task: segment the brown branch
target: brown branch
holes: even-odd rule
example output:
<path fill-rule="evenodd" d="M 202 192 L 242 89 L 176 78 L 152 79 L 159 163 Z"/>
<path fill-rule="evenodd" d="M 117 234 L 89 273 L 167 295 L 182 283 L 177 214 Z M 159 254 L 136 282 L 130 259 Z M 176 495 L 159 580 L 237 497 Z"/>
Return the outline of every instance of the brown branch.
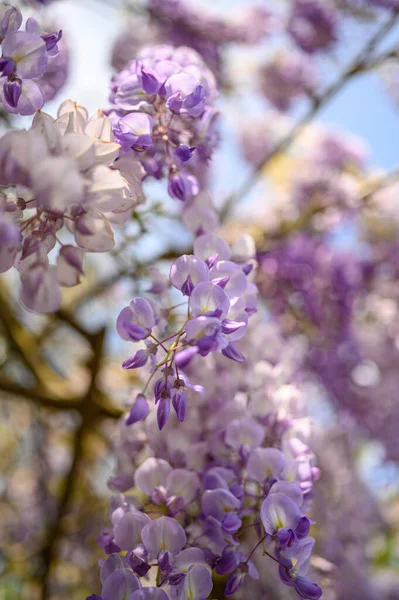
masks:
<path fill-rule="evenodd" d="M 44 408 L 54 408 L 58 410 L 80 410 L 82 399 L 78 397 L 73 397 L 66 399 L 58 399 L 47 395 L 37 388 L 27 388 L 19 385 L 7 379 L 0 375 L 0 391 L 32 402 Z"/>
<path fill-rule="evenodd" d="M 96 379 L 102 363 L 103 353 L 104 330 L 93 336 L 93 352 L 91 366 L 91 380 L 89 388 L 83 403 L 81 414 L 82 418 L 81 423 L 75 434 L 73 446 L 73 453 L 72 462 L 68 473 L 66 477 L 64 488 L 55 518 L 49 532 L 47 542 L 42 551 L 42 556 L 44 564 L 44 570 L 42 576 L 42 583 L 41 600 L 48 600 L 50 591 L 50 575 L 52 562 L 56 558 L 59 539 L 62 533 L 63 521 L 69 510 L 78 475 L 79 465 L 81 460 L 84 455 L 84 440 L 87 432 L 90 428 L 91 424 L 98 414 L 98 408 L 95 399 L 97 394 L 96 383 Z"/>
<path fill-rule="evenodd" d="M 227 219 L 236 203 L 238 202 L 250 192 L 257 182 L 260 176 L 262 171 L 272 158 L 288 149 L 303 130 L 336 94 L 343 89 L 347 82 L 353 77 L 367 70 L 368 66 L 368 62 L 373 52 L 379 44 L 392 29 L 398 21 L 399 13 L 399 8 L 394 10 L 391 18 L 382 25 L 370 39 L 347 68 L 335 82 L 327 88 L 321 96 L 314 99 L 312 105 L 299 122 L 295 124 L 289 133 L 277 144 L 272 152 L 262 158 L 254 168 L 251 174 L 245 183 L 233 194 L 226 200 L 220 213 L 220 217 L 222 222 Z"/>

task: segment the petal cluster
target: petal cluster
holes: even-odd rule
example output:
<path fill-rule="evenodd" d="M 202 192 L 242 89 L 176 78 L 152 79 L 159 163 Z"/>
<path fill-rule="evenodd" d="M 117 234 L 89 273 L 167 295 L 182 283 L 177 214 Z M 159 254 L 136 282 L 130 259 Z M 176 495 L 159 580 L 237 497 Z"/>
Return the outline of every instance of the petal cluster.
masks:
<path fill-rule="evenodd" d="M 51 33 L 43 31 L 37 21 L 31 17 L 26 20 L 25 30 L 20 29 L 23 19 L 20 10 L 16 7 L 5 5 L 0 7 L 0 38 L 2 55 L 0 59 L 0 101 L 4 109 L 8 112 L 29 115 L 42 108 L 45 100 L 49 95 L 41 84 L 48 69 L 53 69 L 52 61 L 57 61 L 59 51 L 58 44 L 62 36 L 62 31 Z M 63 84 L 62 79 L 58 82 L 57 87 Z"/>
<path fill-rule="evenodd" d="M 139 53 L 137 59 L 130 62 L 125 69 L 113 77 L 110 96 L 111 108 L 109 112 L 116 139 L 121 146 L 121 154 L 131 156 L 143 166 L 147 176 L 159 179 L 167 177 L 169 195 L 183 202 L 197 195 L 199 191 L 198 171 L 206 165 L 218 140 L 215 122 L 217 114 L 214 104 L 217 92 L 214 76 L 204 63 L 200 55 L 190 48 L 184 47 L 175 48 L 165 45 L 144 47 Z"/>
<path fill-rule="evenodd" d="M 111 223 L 121 224 L 130 217 L 131 208 L 141 200 L 141 171 L 136 162 L 115 163 L 120 147 L 114 140 L 110 120 L 100 112 L 89 119 L 86 109 L 71 101 L 66 101 L 59 107 L 57 120 L 42 112 L 36 115 L 30 131 L 11 131 L 0 138 L 0 185 L 10 188 L 0 205 L 0 272 L 5 272 L 13 266 L 20 271 L 22 283 L 20 297 L 25 307 L 36 312 L 53 312 L 59 308 L 61 301 L 61 286 L 70 287 L 79 283 L 86 252 L 102 252 L 110 250 L 115 243 Z M 55 264 L 50 263 L 48 256 L 55 246 L 60 247 Z M 69 231 L 73 239 L 65 243 L 59 238 Z"/>

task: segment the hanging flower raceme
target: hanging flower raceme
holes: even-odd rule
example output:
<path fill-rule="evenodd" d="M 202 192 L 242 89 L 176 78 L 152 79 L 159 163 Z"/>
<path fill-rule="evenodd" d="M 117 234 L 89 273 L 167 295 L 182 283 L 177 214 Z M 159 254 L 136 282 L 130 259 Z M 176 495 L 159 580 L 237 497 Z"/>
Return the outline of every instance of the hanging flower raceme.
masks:
<path fill-rule="evenodd" d="M 285 55 L 283 54 L 278 55 L 270 62 L 261 67 L 259 74 L 260 80 L 260 91 L 271 104 L 278 110 L 282 112 L 286 112 L 290 110 L 294 102 L 302 97 L 311 97 L 315 90 L 318 82 L 317 73 L 315 67 L 310 58 L 302 53 L 290 53 Z"/>
<path fill-rule="evenodd" d="M 171 196 L 183 202 L 197 195 L 199 191 L 199 183 L 195 173 L 201 164 L 207 163 L 218 140 L 215 124 L 217 112 L 213 105 L 217 94 L 215 79 L 199 55 L 194 50 L 184 47 L 176 48 L 166 46 L 149 46 L 142 49 L 137 60 L 131 61 L 126 68 L 113 78 L 110 100 L 113 108 L 109 111 L 116 139 L 121 144 L 121 154 L 132 156 L 144 167 L 147 176 L 159 179 L 168 177 L 168 191 Z"/>
<path fill-rule="evenodd" d="M 0 36 L 2 55 L 0 59 L 0 100 L 6 112 L 29 115 L 42 108 L 45 100 L 45 95 L 40 84 L 40 80 L 51 66 L 52 61 L 56 59 L 59 51 L 58 44 L 62 35 L 62 31 L 51 33 L 44 32 L 35 19 L 29 18 L 26 22 L 25 31 L 20 30 L 22 23 L 22 14 L 18 8 L 6 5 L 0 7 Z"/>
<path fill-rule="evenodd" d="M 162 432 L 156 431 L 157 409 L 144 404 L 144 397 L 139 395 L 132 410 L 148 414 L 144 423 L 131 424 L 132 411 L 121 422 L 116 451 L 118 464 L 117 475 L 109 481 L 111 489 L 118 493 L 111 502 L 111 526 L 97 539 L 108 557 L 101 562 L 102 592 L 96 599 L 111 600 L 126 593 L 126 598 L 203 599 L 215 597 L 214 579 L 223 584 L 225 598 L 232 596 L 245 584 L 247 593 L 251 598 L 251 580 L 261 578 L 267 562 L 279 571 L 283 583 L 294 588 L 301 597 L 315 600 L 321 597 L 321 589 L 306 576 L 314 541 L 308 534 L 313 521 L 309 517 L 313 484 L 319 475 L 314 456 L 308 444 L 309 429 L 307 420 L 294 415 L 301 391 L 284 379 L 289 373 L 286 350 L 280 353 L 281 363 L 272 368 L 265 360 L 266 350 L 275 352 L 277 345 L 259 319 L 249 330 L 245 342 L 251 359 L 248 365 L 237 365 L 232 371 L 229 363 L 215 352 L 204 362 L 197 354 L 189 365 L 190 376 L 206 375 L 210 387 L 193 404 L 189 418 L 181 424 L 178 414 L 171 416 Z M 147 306 L 137 300 L 132 308 L 139 316 L 137 325 L 147 330 L 153 325 Z M 157 582 L 157 587 L 151 587 L 151 581 Z"/>
<path fill-rule="evenodd" d="M 330 50 L 338 38 L 338 23 L 339 19 L 337 11 L 328 3 L 317 0 L 294 0 L 292 12 L 289 18 L 287 29 L 289 33 L 297 45 L 305 52 L 312 54 L 316 52 Z"/>
<path fill-rule="evenodd" d="M 59 308 L 61 301 L 61 286 L 71 287 L 79 283 L 82 274 L 85 252 L 102 252 L 110 250 L 115 245 L 111 223 L 121 224 L 129 219 L 132 207 L 141 200 L 141 173 L 139 164 L 126 158 L 114 163 L 120 147 L 114 140 L 110 120 L 100 112 L 89 119 L 86 109 L 71 101 L 66 101 L 60 106 L 57 120 L 42 112 L 36 114 L 30 131 L 10 131 L 0 139 L 0 185 L 6 188 L 0 199 L 0 272 L 4 272 L 14 266 L 20 271 L 22 283 L 20 298 L 25 307 L 36 312 L 53 312 Z M 55 265 L 50 265 L 48 255 L 57 244 L 60 248 Z M 63 243 L 60 239 L 66 229 L 72 234 L 70 243 Z"/>
<path fill-rule="evenodd" d="M 194 255 L 183 255 L 172 264 L 169 276 L 170 284 L 179 291 L 187 301 L 185 316 L 180 312 L 178 329 L 171 335 L 163 330 L 167 323 L 161 316 L 174 310 L 162 307 L 152 299 L 137 298 L 121 311 L 117 321 L 117 330 L 122 340 L 136 342 L 145 340 L 146 347 L 138 351 L 123 363 L 124 369 L 134 369 L 142 367 L 151 359 L 151 379 L 159 370 L 162 375 L 156 382 L 154 388 L 155 402 L 158 406 L 158 425 L 161 430 L 168 420 L 171 402 L 180 420 L 184 421 L 187 389 L 193 389 L 183 371 L 196 355 L 204 357 L 218 351 L 227 358 L 237 362 L 243 362 L 245 358 L 235 345 L 245 334 L 250 316 L 256 312 L 256 287 L 249 278 L 253 265 L 252 256 L 245 255 L 235 258 L 226 242 L 216 234 L 203 234 L 194 241 Z M 132 421 L 146 416 L 148 411 L 140 395 L 133 409 Z M 165 339 L 159 340 L 152 331 L 156 327 L 158 336 L 168 334 Z M 195 386 L 196 391 L 202 391 L 201 386 Z M 165 355 L 159 359 L 159 351 Z M 177 305 L 180 310 L 184 302 Z"/>

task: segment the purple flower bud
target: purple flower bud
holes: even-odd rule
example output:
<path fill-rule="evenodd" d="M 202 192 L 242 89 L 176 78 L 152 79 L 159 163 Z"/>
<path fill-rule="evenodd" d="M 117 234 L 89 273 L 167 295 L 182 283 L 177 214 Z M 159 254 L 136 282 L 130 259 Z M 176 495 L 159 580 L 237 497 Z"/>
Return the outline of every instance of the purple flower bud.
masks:
<path fill-rule="evenodd" d="M 193 289 L 194 289 L 194 285 L 192 281 L 191 275 L 188 275 L 186 279 L 183 283 L 181 287 L 181 291 L 184 296 L 190 296 Z"/>
<path fill-rule="evenodd" d="M 182 391 L 174 389 L 172 392 L 172 404 L 178 418 L 180 422 L 183 422 L 185 417 L 187 403 L 187 399 L 185 391 Z M 179 352 L 178 356 L 181 354 Z"/>
<path fill-rule="evenodd" d="M 148 552 L 143 544 L 138 544 L 134 549 L 127 552 L 126 557 L 127 562 L 131 567 L 134 572 L 140 577 L 144 577 L 151 568 L 147 561 L 148 561 Z"/>
<path fill-rule="evenodd" d="M 20 97 L 22 93 L 22 83 L 20 79 L 16 78 L 16 79 L 9 81 L 5 82 L 3 90 L 5 100 L 8 104 L 14 108 L 16 108 Z"/>
<path fill-rule="evenodd" d="M 226 546 L 223 551 L 221 557 L 217 563 L 215 570 L 216 573 L 222 575 L 232 573 L 236 568 L 240 562 L 241 558 L 239 554 L 234 548 L 230 546 Z"/>
<path fill-rule="evenodd" d="M 197 85 L 192 93 L 187 96 L 183 101 L 183 105 L 187 112 L 193 116 L 198 116 L 202 113 L 205 106 L 205 91 L 203 85 Z"/>
<path fill-rule="evenodd" d="M 148 69 L 149 68 L 142 67 L 141 72 L 140 72 L 143 91 L 147 94 L 151 95 L 157 93 L 160 87 L 160 83 L 155 72 Z"/>
<path fill-rule="evenodd" d="M 164 486 L 159 485 L 152 490 L 150 495 L 152 502 L 158 505 L 165 504 L 167 499 L 167 492 Z"/>
<path fill-rule="evenodd" d="M 98 544 L 103 547 L 103 549 L 106 554 L 119 553 L 121 549 L 115 542 L 112 533 L 107 532 L 103 532 L 97 539 Z"/>
<path fill-rule="evenodd" d="M 143 394 L 138 394 L 133 405 L 130 410 L 129 415 L 126 421 L 126 425 L 130 425 L 142 420 L 147 416 L 149 411 L 149 407 L 146 399 Z"/>
<path fill-rule="evenodd" d="M 223 333 L 228 335 L 229 334 L 234 333 L 243 327 L 246 327 L 247 323 L 243 321 L 235 321 L 227 319 L 225 319 L 222 323 L 222 331 Z"/>
<path fill-rule="evenodd" d="M 181 109 L 183 105 L 182 95 L 181 92 L 176 92 L 167 99 L 166 103 L 166 107 L 173 112 L 179 112 Z"/>
<path fill-rule="evenodd" d="M 126 333 L 131 341 L 138 341 L 143 340 L 146 334 L 146 330 L 140 325 L 135 324 L 126 322 L 124 322 L 123 325 L 124 328 Z"/>
<path fill-rule="evenodd" d="M 9 76 L 13 73 L 14 73 L 16 68 L 16 64 L 14 60 L 12 58 L 8 57 L 4 57 L 0 58 L 0 73 L 4 76 Z"/>
<path fill-rule="evenodd" d="M 177 367 L 183 369 L 190 363 L 193 358 L 199 351 L 198 347 L 194 346 L 190 346 L 189 348 L 184 349 L 179 352 L 175 354 L 175 363 Z M 172 398 L 173 400 L 173 395 Z"/>
<path fill-rule="evenodd" d="M 249 275 L 252 272 L 253 268 L 253 264 L 247 264 L 242 267 L 242 271 L 243 271 L 245 275 Z"/>
<path fill-rule="evenodd" d="M 297 576 L 294 582 L 294 586 L 297 593 L 303 598 L 310 600 L 318 600 L 322 595 L 322 591 L 320 587 L 316 584 L 301 576 Z"/>
<path fill-rule="evenodd" d="M 132 488 L 134 484 L 132 476 L 125 473 L 120 474 L 115 476 L 108 479 L 107 484 L 109 489 L 123 493 Z"/>
<path fill-rule="evenodd" d="M 139 368 L 143 366 L 147 363 L 148 359 L 148 351 L 143 349 L 138 351 L 131 357 L 125 361 L 124 361 L 122 365 L 123 369 L 134 369 Z"/>
<path fill-rule="evenodd" d="M 173 496 L 167 499 L 166 505 L 168 509 L 168 512 L 169 516 L 173 517 L 177 515 L 182 509 L 184 505 L 183 497 L 179 496 Z"/>
<path fill-rule="evenodd" d="M 158 405 L 157 412 L 157 420 L 159 429 L 162 430 L 166 424 L 168 420 L 170 412 L 170 399 L 168 398 L 160 398 Z"/>
<path fill-rule="evenodd" d="M 169 381 L 166 382 L 164 378 L 160 378 L 155 384 L 154 389 L 155 403 L 159 402 L 158 401 L 162 396 L 167 397 L 167 393 L 170 389 L 171 385 Z"/>
<path fill-rule="evenodd" d="M 41 36 L 46 45 L 46 50 L 49 52 L 55 48 L 62 37 L 62 30 L 53 33 L 49 33 Z"/>
<path fill-rule="evenodd" d="M 174 174 L 169 176 L 168 183 L 168 192 L 170 196 L 174 198 L 183 202 L 189 199 L 198 194 L 199 190 L 198 180 L 193 176 L 182 172 L 179 174 Z"/>
<path fill-rule="evenodd" d="M 244 581 L 245 577 L 245 573 L 237 571 L 230 575 L 228 579 L 225 587 L 224 594 L 227 597 L 233 596 L 241 587 Z"/>
<path fill-rule="evenodd" d="M 0 20 L 0 43 L 7 33 L 17 31 L 20 27 L 22 23 L 23 18 L 20 11 L 17 7 L 13 7 L 3 7 L 2 11 L 0 10 L 2 14 L 2 18 Z"/>
<path fill-rule="evenodd" d="M 296 540 L 296 536 L 293 530 L 292 529 L 282 528 L 277 533 L 277 539 L 280 546 L 283 549 L 290 547 L 294 544 Z"/>
<path fill-rule="evenodd" d="M 235 533 L 240 528 L 242 524 L 242 521 L 235 513 L 231 512 L 227 513 L 225 518 L 224 519 L 222 524 L 222 528 L 229 533 Z"/>
<path fill-rule="evenodd" d="M 171 569 L 173 565 L 173 557 L 171 553 L 167 550 L 162 550 L 158 555 L 158 556 L 157 560 L 162 572 L 166 573 L 171 570 Z"/>
<path fill-rule="evenodd" d="M 222 354 L 226 357 L 234 361 L 241 363 L 245 362 L 245 358 L 243 354 L 238 351 L 233 344 L 230 343 L 227 347 L 222 349 Z"/>
<path fill-rule="evenodd" d="M 168 576 L 168 580 L 171 585 L 176 586 L 180 584 L 184 579 L 187 575 L 185 573 L 176 571 L 177 572 L 173 572 Z"/>
<path fill-rule="evenodd" d="M 311 522 L 309 518 L 305 516 L 304 516 L 300 518 L 299 522 L 295 531 L 296 536 L 300 539 L 304 538 L 308 535 L 310 528 L 310 526 Z"/>
<path fill-rule="evenodd" d="M 222 277 L 218 278 L 212 279 L 212 282 L 216 285 L 217 285 L 223 289 L 225 289 L 226 285 L 229 283 L 230 279 L 230 277 Z"/>
<path fill-rule="evenodd" d="M 183 162 L 187 162 L 192 156 L 195 149 L 194 147 L 190 147 L 184 144 L 182 144 L 174 151 L 174 155 L 183 163 Z"/>
<path fill-rule="evenodd" d="M 209 268 L 210 269 L 216 264 L 219 259 L 219 254 L 215 253 L 214 253 L 205 260 L 207 261 L 205 261 Z"/>

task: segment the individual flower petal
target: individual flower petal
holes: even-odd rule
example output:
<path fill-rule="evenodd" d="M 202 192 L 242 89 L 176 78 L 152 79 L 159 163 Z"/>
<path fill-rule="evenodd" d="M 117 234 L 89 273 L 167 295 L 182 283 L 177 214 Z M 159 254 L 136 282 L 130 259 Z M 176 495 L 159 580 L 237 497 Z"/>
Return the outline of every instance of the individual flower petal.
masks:
<path fill-rule="evenodd" d="M 83 195 L 83 188 L 84 182 L 74 162 L 67 158 L 62 156 L 56 157 L 49 157 L 42 161 L 35 169 L 32 174 L 32 188 L 37 204 L 40 208 L 49 210 L 53 212 L 63 213 L 68 205 L 79 201 Z"/>
<path fill-rule="evenodd" d="M 106 578 L 102 588 L 101 595 L 102 600 L 126 600 L 132 593 L 140 588 L 140 583 L 136 576 L 128 569 L 118 569 Z"/>
<path fill-rule="evenodd" d="M 276 481 L 271 488 L 269 493 L 281 493 L 287 496 L 293 500 L 300 508 L 303 503 L 303 495 L 302 491 L 300 487 L 296 482 L 282 481 Z"/>
<path fill-rule="evenodd" d="M 153 457 L 149 457 L 137 468 L 134 478 L 135 484 L 143 493 L 150 495 L 154 488 L 161 486 L 166 487 L 167 479 L 168 476 L 172 470 L 172 468 L 168 462 L 162 459 L 158 459 Z"/>
<path fill-rule="evenodd" d="M 2 46 L 3 56 L 12 58 L 15 62 L 17 75 L 23 78 L 31 79 L 39 76 L 43 74 L 47 66 L 48 60 L 45 42 L 39 36 L 25 32 L 17 31 L 7 35 L 3 41 Z"/>
<path fill-rule="evenodd" d="M 13 265 L 17 254 L 21 247 L 22 237 L 19 228 L 11 221 L 9 221 L 0 217 L 0 273 L 3 273 L 10 269 Z"/>
<path fill-rule="evenodd" d="M 142 532 L 142 537 L 143 543 L 149 553 L 153 558 L 157 557 L 161 550 L 167 550 L 173 554 L 173 555 L 178 554 L 186 542 L 186 535 L 183 528 L 175 519 L 168 517 L 162 517 L 152 521 L 145 526 Z"/>
<path fill-rule="evenodd" d="M 141 536 L 143 528 L 150 520 L 149 516 L 144 513 L 139 511 L 127 512 L 118 522 L 114 528 L 114 536 L 116 544 L 123 550 L 128 550 L 133 548 L 141 542 Z"/>
<path fill-rule="evenodd" d="M 86 135 L 78 133 L 66 133 L 62 138 L 61 143 L 63 152 L 65 154 L 76 162 L 80 171 L 85 171 L 94 164 L 95 158 L 95 148 L 91 139 Z"/>
<path fill-rule="evenodd" d="M 139 350 L 131 357 L 125 361 L 122 365 L 122 369 L 134 369 L 139 368 L 143 366 L 147 363 L 149 356 L 147 350 Z"/>
<path fill-rule="evenodd" d="M 281 475 L 286 465 L 286 460 L 283 453 L 279 450 L 274 448 L 256 448 L 251 454 L 247 463 L 247 470 L 250 477 L 259 483 L 263 483 L 268 477 Z"/>
<path fill-rule="evenodd" d="M 83 273 L 83 269 L 82 267 L 84 259 L 84 254 L 83 250 L 71 245 L 63 245 L 57 258 L 57 278 L 60 285 L 68 287 L 77 285 L 80 281 L 80 277 Z"/>
<path fill-rule="evenodd" d="M 266 532 L 270 535 L 274 535 L 281 529 L 285 528 L 295 530 L 298 524 L 300 517 L 300 513 L 297 504 L 289 497 L 279 493 L 269 494 L 262 504 L 260 512 L 261 520 Z"/>
<path fill-rule="evenodd" d="M 227 282 L 223 289 L 230 298 L 236 298 L 244 294 L 247 288 L 247 278 L 240 268 L 236 263 L 229 261 L 222 261 L 220 259 L 210 271 L 209 276 L 209 280 L 214 281 L 226 278 Z"/>
<path fill-rule="evenodd" d="M 39 264 L 28 270 L 22 277 L 22 283 L 20 291 L 20 300 L 25 307 L 29 310 L 40 313 L 51 313 L 56 311 L 60 308 L 62 296 L 61 295 L 61 289 L 57 280 L 55 269 L 51 267 L 44 266 Z"/>
<path fill-rule="evenodd" d="M 226 294 L 220 287 L 209 282 L 201 282 L 194 287 L 190 299 L 190 308 L 194 317 L 210 313 L 210 316 L 215 316 L 222 320 L 227 316 L 229 310 L 230 304 L 229 298 Z"/>
<path fill-rule="evenodd" d="M 106 252 L 112 249 L 115 243 L 113 232 L 109 222 L 103 215 L 93 210 L 89 210 L 76 219 L 75 226 L 75 238 L 76 242 L 80 247 L 89 252 Z"/>
<path fill-rule="evenodd" d="M 322 595 L 322 590 L 317 584 L 310 581 L 304 577 L 300 576 L 295 578 L 294 586 L 297 593 L 303 598 L 310 600 L 318 600 Z"/>
<path fill-rule="evenodd" d="M 186 469 L 174 469 L 168 474 L 166 485 L 166 489 L 169 496 L 178 496 L 182 498 L 185 505 L 191 503 L 196 497 L 200 489 L 201 485 L 197 474 Z"/>
<path fill-rule="evenodd" d="M 109 576 L 118 569 L 122 569 L 126 567 L 120 555 L 116 553 L 112 553 L 101 565 L 100 578 L 103 585 L 108 576 Z"/>
<path fill-rule="evenodd" d="M 264 428 L 256 421 L 250 418 L 244 419 L 236 419 L 230 422 L 226 429 L 225 438 L 225 442 L 231 447 L 238 450 L 241 446 L 245 446 L 253 450 L 262 444 L 265 434 Z"/>
<path fill-rule="evenodd" d="M 194 565 L 188 572 L 184 580 L 183 588 L 181 594 L 181 600 L 190 600 L 194 599 L 199 600 L 206 600 L 213 589 L 212 577 L 207 567 L 200 565 Z"/>
<path fill-rule="evenodd" d="M 229 490 L 223 489 L 216 489 L 212 490 L 206 490 L 202 497 L 202 509 L 205 516 L 211 516 L 222 522 L 226 514 L 224 513 L 239 509 L 241 506 L 241 501 L 232 494 Z"/>
<path fill-rule="evenodd" d="M 236 362 L 242 363 L 245 362 L 245 357 L 242 353 L 238 351 L 232 343 L 231 343 L 221 350 L 222 354 L 227 358 Z"/>
<path fill-rule="evenodd" d="M 129 306 L 124 308 L 118 316 L 116 327 L 119 336 L 126 341 L 138 341 L 147 335 L 155 325 L 156 319 L 153 308 L 149 301 L 144 298 L 136 298 L 131 301 Z M 135 336 L 134 331 L 129 328 L 129 325 L 135 325 L 142 329 L 138 329 Z"/>
<path fill-rule="evenodd" d="M 16 7 L 6 5 L 2 5 L 0 8 L 0 44 L 5 36 L 9 33 L 17 31 L 20 27 L 22 23 L 23 18 L 20 10 Z"/>
<path fill-rule="evenodd" d="M 16 105 L 12 104 L 8 102 L 4 87 L 1 88 L 1 100 L 6 110 L 11 113 L 25 115 L 30 115 L 41 109 L 44 104 L 44 100 L 42 92 L 40 88 L 34 80 L 24 79 L 21 84 L 21 93 L 18 98 Z"/>
<path fill-rule="evenodd" d="M 198 237 L 194 242 L 194 254 L 208 262 L 210 258 L 216 256 L 216 260 L 229 260 L 231 255 L 231 251 L 228 245 L 223 238 L 214 234 L 206 234 Z"/>
<path fill-rule="evenodd" d="M 149 411 L 149 407 L 146 399 L 143 394 L 138 394 L 136 398 L 134 403 L 131 408 L 128 416 L 125 422 L 127 426 L 135 423 L 141 420 L 144 420 L 147 415 Z"/>
<path fill-rule="evenodd" d="M 195 286 L 200 282 L 209 280 L 209 269 L 205 262 L 193 255 L 183 255 L 176 260 L 171 266 L 169 276 L 170 281 L 175 288 L 181 290 L 189 276 L 193 287 Z"/>

